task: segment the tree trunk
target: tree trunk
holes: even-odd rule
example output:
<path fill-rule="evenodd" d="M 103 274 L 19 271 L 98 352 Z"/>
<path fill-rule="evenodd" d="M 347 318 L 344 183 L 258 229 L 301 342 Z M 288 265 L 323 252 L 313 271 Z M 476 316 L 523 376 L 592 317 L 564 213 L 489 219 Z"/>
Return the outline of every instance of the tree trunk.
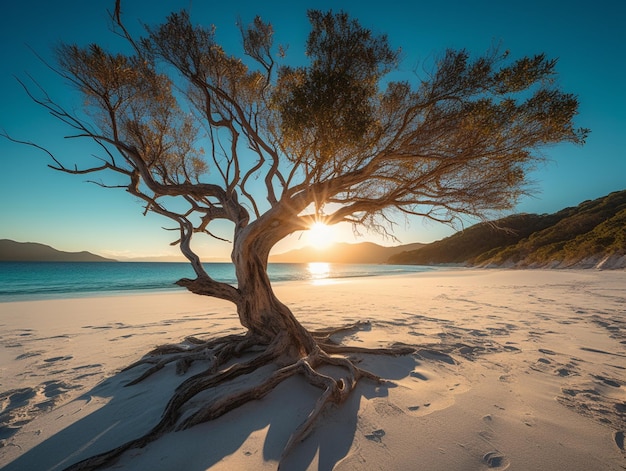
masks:
<path fill-rule="evenodd" d="M 205 362 L 205 369 L 186 378 L 176 389 L 157 424 L 142 436 L 124 443 L 112 449 L 71 465 L 66 471 L 91 470 L 111 463 L 128 450 L 142 447 L 172 430 L 183 430 L 200 423 L 215 419 L 247 402 L 264 397 L 285 379 L 300 374 L 312 385 L 322 390 L 321 396 L 306 419 L 294 432 L 286 443 L 281 459 L 312 430 L 317 419 L 328 403 L 338 404 L 346 400 L 362 377 L 381 384 L 380 377 L 360 368 L 348 358 L 340 355 L 359 353 L 402 355 L 415 352 L 415 348 L 397 347 L 386 349 L 372 349 L 340 345 L 328 339 L 333 333 L 360 328 L 361 323 L 313 332 L 307 331 L 296 319 L 287 306 L 280 302 L 273 291 L 267 271 L 269 251 L 276 242 L 294 230 L 294 226 L 281 223 L 275 212 L 273 219 L 261 218 L 236 230 L 232 257 L 238 282 L 237 288 L 199 275 L 196 280 L 183 279 L 178 283 L 195 293 L 220 297 L 235 303 L 241 324 L 249 330 L 246 334 L 236 334 L 205 340 L 192 337 L 185 338 L 185 345 L 166 345 L 159 347 L 126 369 L 150 365 L 141 375 L 126 385 L 135 385 L 175 361 L 178 374 L 187 372 L 192 362 L 199 360 Z M 267 365 L 272 365 L 274 369 L 265 380 L 209 400 L 191 404 L 191 400 L 201 392 L 214 388 L 251 373 Z M 344 372 L 336 377 L 318 372 L 325 365 L 342 368 Z M 249 358 L 241 358 L 241 353 L 252 353 Z"/>
<path fill-rule="evenodd" d="M 316 347 L 316 343 L 312 336 L 297 320 L 289 308 L 278 300 L 273 290 L 267 271 L 269 252 L 277 236 L 273 230 L 257 226 L 267 226 L 252 223 L 236 235 L 233 248 L 232 259 L 234 264 L 238 283 L 239 299 L 236 304 L 239 318 L 242 325 L 248 329 L 251 334 L 260 338 L 269 344 L 279 336 L 283 336 L 282 342 L 285 347 L 285 354 L 292 358 L 300 358 L 312 352 Z"/>

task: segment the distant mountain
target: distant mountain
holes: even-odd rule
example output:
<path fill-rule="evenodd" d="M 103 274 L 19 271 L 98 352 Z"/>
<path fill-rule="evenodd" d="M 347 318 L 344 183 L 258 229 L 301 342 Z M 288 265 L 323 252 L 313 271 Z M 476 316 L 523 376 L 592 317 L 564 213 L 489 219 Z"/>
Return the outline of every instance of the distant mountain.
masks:
<path fill-rule="evenodd" d="M 369 264 L 386 263 L 390 257 L 401 252 L 409 250 L 414 250 L 425 245 L 417 243 L 392 247 L 385 247 L 377 244 L 366 242 L 356 244 L 342 243 L 338 243 L 323 249 L 317 249 L 309 247 L 290 251 L 285 253 L 270 256 L 269 261 L 272 263 L 304 263 L 317 262 L 340 263 L 360 263 Z"/>
<path fill-rule="evenodd" d="M 55 262 L 111 262 L 115 260 L 102 257 L 85 251 L 79 252 L 66 252 L 57 250 L 49 246 L 37 243 L 28 242 L 24 243 L 6 239 L 0 240 L 0 261 L 32 261 Z"/>
<path fill-rule="evenodd" d="M 160 256 L 132 257 L 124 257 L 120 256 L 116 261 L 125 262 L 142 262 L 175 263 L 188 262 L 184 256 L 180 255 L 180 256 L 173 255 L 171 256 Z M 211 260 L 207 260 L 203 258 L 203 262 L 211 262 Z"/>
<path fill-rule="evenodd" d="M 441 240 L 427 245 L 417 250 L 409 251 L 390 257 L 389 263 L 404 264 L 436 264 L 455 263 L 478 266 L 581 268 L 593 267 L 602 268 L 626 268 L 626 189 L 591 201 L 586 201 L 575 207 L 566 208 L 554 214 L 519 214 L 498 220 L 493 223 L 481 223 Z"/>

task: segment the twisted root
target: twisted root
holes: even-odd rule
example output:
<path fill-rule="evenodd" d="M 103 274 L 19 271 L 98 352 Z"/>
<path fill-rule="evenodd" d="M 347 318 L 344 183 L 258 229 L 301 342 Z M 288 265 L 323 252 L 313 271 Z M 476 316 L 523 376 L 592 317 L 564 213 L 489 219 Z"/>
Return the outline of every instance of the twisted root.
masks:
<path fill-rule="evenodd" d="M 215 399 L 182 419 L 184 406 L 199 393 L 255 371 L 264 366 L 283 363 L 287 342 L 287 334 L 277 336 L 268 346 L 252 335 L 231 335 L 207 341 L 188 337 L 182 345 L 167 345 L 156 348 L 145 358 L 128 366 L 125 371 L 144 365 L 152 365 L 126 386 L 137 384 L 172 362 L 176 362 L 178 372 L 185 372 L 195 360 L 208 360 L 208 366 L 202 371 L 183 381 L 176 389 L 166 407 L 158 424 L 141 437 L 125 443 L 107 452 L 96 455 L 69 466 L 65 471 L 93 470 L 112 463 L 128 449 L 141 448 L 168 432 L 187 429 L 195 425 L 215 419 L 248 402 L 264 397 L 284 380 L 299 373 L 309 383 L 323 391 L 305 421 L 291 434 L 281 456 L 281 460 L 310 433 L 320 415 L 328 404 L 339 404 L 345 401 L 362 378 L 379 383 L 385 382 L 382 378 L 357 366 L 354 361 L 339 354 L 366 353 L 370 354 L 401 355 L 412 353 L 416 350 L 406 345 L 377 349 L 343 346 L 332 340 L 332 335 L 367 327 L 369 323 L 358 322 L 347 326 L 311 332 L 318 345 L 315 350 L 278 368 L 260 383 L 243 390 Z M 324 366 L 334 366 L 342 369 L 345 373 L 338 378 L 320 373 L 319 369 Z M 237 361 L 229 365 L 234 359 L 250 353 L 257 354 L 247 361 Z"/>

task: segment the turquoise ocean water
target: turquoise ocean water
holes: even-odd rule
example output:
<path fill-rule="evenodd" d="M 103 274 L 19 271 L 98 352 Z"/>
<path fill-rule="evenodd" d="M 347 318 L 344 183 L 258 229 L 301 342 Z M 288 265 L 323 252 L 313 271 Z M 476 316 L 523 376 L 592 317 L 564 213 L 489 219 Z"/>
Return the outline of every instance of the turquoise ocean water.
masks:
<path fill-rule="evenodd" d="M 182 277 L 194 278 L 193 271 L 188 263 L 128 262 L 100 262 L 96 263 L 84 262 L 79 263 L 67 262 L 0 262 L 0 302 L 77 297 L 138 292 L 148 292 L 174 290 L 184 290 L 173 283 Z M 268 270 L 271 282 L 307 281 L 421 272 L 435 269 L 431 267 L 396 265 L 339 264 L 318 263 L 300 264 L 280 263 L 269 265 Z M 231 263 L 209 263 L 204 265 L 210 276 L 217 280 L 236 284 L 234 269 Z"/>

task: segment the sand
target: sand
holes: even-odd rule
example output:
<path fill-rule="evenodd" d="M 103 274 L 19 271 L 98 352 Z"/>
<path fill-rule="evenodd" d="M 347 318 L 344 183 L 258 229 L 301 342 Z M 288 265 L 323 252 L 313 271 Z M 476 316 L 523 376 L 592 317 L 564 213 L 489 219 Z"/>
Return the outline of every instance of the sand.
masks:
<path fill-rule="evenodd" d="M 372 326 L 343 336 L 343 343 L 373 347 L 402 342 L 420 347 L 416 354 L 395 358 L 365 355 L 360 365 L 393 381 L 382 386 L 363 381 L 344 405 L 328 407 L 312 433 L 281 464 L 283 470 L 549 470 L 626 470 L 624 439 L 626 428 L 626 271 L 568 270 L 482 270 L 456 269 L 410 275 L 348 279 L 322 283 L 291 282 L 276 285 L 277 294 L 307 327 L 316 328 L 369 319 Z M 137 436 L 156 423 L 172 390 L 184 379 L 167 367 L 138 385 L 125 387 L 138 371 L 119 372 L 156 345 L 180 341 L 185 335 L 211 336 L 242 331 L 229 303 L 180 292 L 159 294 L 7 303 L 0 304 L 0 467 L 9 470 L 59 470 L 79 460 Z M 320 392 L 296 376 L 284 382 L 263 399 L 243 406 L 215 421 L 167 435 L 141 449 L 126 452 L 110 469 L 135 470 L 274 470 L 291 432 L 306 418 Z M 268 373 L 262 368 L 244 381 L 255 381 Z M 195 365 L 186 375 L 194 374 L 202 365 Z M 229 389 L 243 386 L 238 380 Z"/>

